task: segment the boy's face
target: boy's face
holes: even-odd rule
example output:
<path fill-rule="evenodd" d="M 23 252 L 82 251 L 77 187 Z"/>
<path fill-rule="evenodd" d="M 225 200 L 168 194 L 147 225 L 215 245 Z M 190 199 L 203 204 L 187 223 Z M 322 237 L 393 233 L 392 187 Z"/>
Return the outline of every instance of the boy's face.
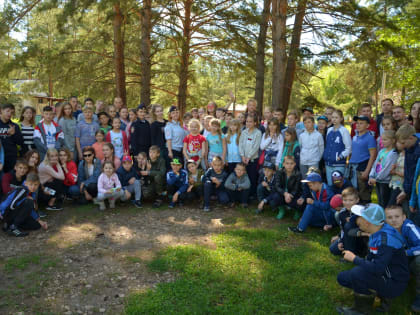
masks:
<path fill-rule="evenodd" d="M 284 167 L 286 171 L 290 172 L 291 171 L 295 168 L 296 164 L 294 161 L 287 159 L 286 159 L 283 164 Z"/>
<path fill-rule="evenodd" d="M 91 119 L 93 115 L 93 111 L 90 109 L 88 109 L 83 112 L 84 114 L 85 119 L 91 120 L 89 119 Z"/>
<path fill-rule="evenodd" d="M 386 223 L 390 225 L 394 228 L 398 230 L 400 230 L 406 218 L 406 216 L 403 212 L 402 209 L 387 209 L 386 211 L 385 209 Z"/>
<path fill-rule="evenodd" d="M 327 127 L 327 122 L 324 120 L 322 119 L 318 121 L 318 129 L 321 130 L 325 130 Z"/>
<path fill-rule="evenodd" d="M 122 163 L 123 167 L 126 171 L 130 171 L 132 167 L 132 162 L 128 161 L 126 161 Z"/>
<path fill-rule="evenodd" d="M 358 132 L 365 132 L 367 129 L 369 125 L 367 121 L 362 120 L 358 119 L 360 120 L 357 120 L 356 124 L 356 128 Z"/>
<path fill-rule="evenodd" d="M 305 120 L 304 124 L 305 128 L 307 131 L 311 131 L 314 130 L 314 124 L 311 119 L 306 119 L 308 120 Z"/>
<path fill-rule="evenodd" d="M 6 120 L 10 120 L 12 116 L 13 112 L 11 108 L 7 108 L 2 110 L 1 109 L 1 114 L 3 119 Z"/>
<path fill-rule="evenodd" d="M 47 112 L 43 112 L 43 115 L 44 121 L 48 123 L 52 121 L 54 116 L 54 113 L 51 111 L 45 111 Z"/>
<path fill-rule="evenodd" d="M 211 162 L 212 166 L 212 167 L 216 173 L 220 173 L 222 171 L 223 163 L 220 161 L 216 160 Z"/>
<path fill-rule="evenodd" d="M 263 170 L 264 174 L 267 178 L 271 178 L 273 176 L 274 172 L 275 171 L 269 168 L 264 168 Z"/>
<path fill-rule="evenodd" d="M 140 120 L 144 120 L 146 116 L 146 112 L 145 109 L 138 109 L 137 112 L 137 116 Z"/>
<path fill-rule="evenodd" d="M 16 174 L 18 177 L 22 177 L 22 176 L 26 175 L 27 171 L 28 171 L 28 167 L 26 165 L 22 164 L 17 164 L 14 169 L 15 169 Z"/>
<path fill-rule="evenodd" d="M 90 106 L 93 107 L 94 105 L 92 101 L 88 100 L 89 101 L 86 101 L 84 105 L 86 106 Z"/>
<path fill-rule="evenodd" d="M 371 107 L 363 107 L 361 111 L 361 115 L 366 116 L 370 118 L 371 118 L 372 112 L 372 111 Z"/>
<path fill-rule="evenodd" d="M 314 115 L 310 112 L 311 111 L 306 110 L 303 112 L 303 117 L 310 117 Z"/>
<path fill-rule="evenodd" d="M 358 203 L 359 202 L 359 198 L 357 196 L 353 195 L 347 195 L 344 197 L 343 195 L 343 205 L 346 209 L 350 211 L 352 207 Z"/>
<path fill-rule="evenodd" d="M 235 173 L 237 177 L 241 177 L 246 173 L 246 169 L 242 166 L 241 165 L 237 165 L 235 168 Z"/>
<path fill-rule="evenodd" d="M 39 186 L 39 182 L 27 181 L 26 180 L 25 184 L 28 189 L 31 193 L 33 193 L 37 191 Z"/>
<path fill-rule="evenodd" d="M 310 190 L 315 191 L 320 191 L 322 187 L 322 183 L 320 182 L 309 182 L 308 185 L 310 189 Z"/>
<path fill-rule="evenodd" d="M 181 168 L 181 164 L 175 164 L 171 163 L 171 167 L 173 171 L 177 173 L 178 172 L 179 172 Z"/>
<path fill-rule="evenodd" d="M 297 121 L 297 120 L 294 115 L 291 115 L 287 116 L 287 118 L 288 126 L 292 126 L 292 127 L 296 125 Z"/>
<path fill-rule="evenodd" d="M 333 109 L 328 108 L 328 109 L 325 110 L 325 116 L 327 116 L 328 120 L 331 121 L 332 119 Z"/>
<path fill-rule="evenodd" d="M 388 113 L 386 114 L 392 113 L 392 108 L 393 106 L 390 100 L 384 100 L 382 103 L 382 109 L 383 113 Z"/>
<path fill-rule="evenodd" d="M 188 164 L 187 168 L 189 172 L 194 174 L 195 173 L 197 169 L 197 165 L 194 163 L 188 163 Z"/>
<path fill-rule="evenodd" d="M 224 111 L 222 110 L 217 110 L 216 113 L 216 118 L 221 119 L 223 119 L 225 115 Z"/>
<path fill-rule="evenodd" d="M 274 111 L 273 113 L 273 117 L 279 120 L 280 121 L 282 121 L 284 117 L 283 113 L 280 111 Z"/>
<path fill-rule="evenodd" d="M 137 158 L 138 163 L 142 163 L 146 162 L 146 158 L 142 155 L 138 155 Z"/>
<path fill-rule="evenodd" d="M 101 115 L 99 118 L 100 124 L 103 125 L 108 125 L 109 120 L 108 116 L 104 115 Z"/>
<path fill-rule="evenodd" d="M 149 156 L 151 160 L 152 161 L 153 161 L 157 160 L 160 154 L 161 153 L 155 150 L 149 150 Z"/>
<path fill-rule="evenodd" d="M 267 121 L 268 120 L 272 118 L 272 113 L 269 109 L 265 109 L 267 110 L 264 110 L 264 117 Z"/>

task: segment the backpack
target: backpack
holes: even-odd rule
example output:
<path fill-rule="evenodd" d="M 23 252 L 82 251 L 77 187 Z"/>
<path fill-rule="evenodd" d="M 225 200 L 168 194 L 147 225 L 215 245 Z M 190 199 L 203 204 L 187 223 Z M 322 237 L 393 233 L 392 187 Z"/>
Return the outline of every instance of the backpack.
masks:
<path fill-rule="evenodd" d="M 18 186 L 13 190 L 8 193 L 3 199 L 0 205 L 0 214 L 3 218 L 7 216 L 9 212 L 14 210 L 26 199 L 27 195 L 27 190 L 26 188 L 22 186 Z"/>

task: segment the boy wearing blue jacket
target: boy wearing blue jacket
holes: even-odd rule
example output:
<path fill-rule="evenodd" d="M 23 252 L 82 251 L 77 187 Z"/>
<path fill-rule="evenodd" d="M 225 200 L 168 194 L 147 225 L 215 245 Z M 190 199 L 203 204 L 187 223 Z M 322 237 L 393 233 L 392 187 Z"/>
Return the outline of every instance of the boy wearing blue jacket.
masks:
<path fill-rule="evenodd" d="M 302 180 L 303 183 L 307 183 L 310 191 L 310 197 L 306 198 L 306 204 L 307 204 L 302 217 L 297 227 L 289 227 L 289 231 L 296 233 L 303 233 L 309 225 L 317 227 L 323 227 L 324 230 L 329 230 L 336 224 L 335 217 L 335 213 L 330 206 L 330 201 L 333 195 L 332 191 L 330 189 L 326 184 L 322 182 L 322 178 L 320 174 L 314 172 L 308 174 L 305 180 Z"/>
<path fill-rule="evenodd" d="M 19 186 L 9 193 L 5 199 L 0 205 L 0 219 L 4 220 L 3 230 L 11 236 L 20 237 L 27 236 L 29 233 L 20 230 L 36 230 L 42 227 L 45 231 L 48 227 L 47 223 L 41 220 L 35 209 L 36 193 L 40 183 L 38 175 L 30 173 L 28 176 L 23 186 Z"/>
<path fill-rule="evenodd" d="M 375 296 L 372 292 L 373 290 L 380 299 L 388 299 L 396 297 L 402 294 L 406 288 L 409 280 L 408 260 L 404 248 L 404 239 L 396 229 L 385 223 L 385 214 L 383 208 L 376 204 L 371 204 L 361 212 L 361 216 L 357 219 L 357 223 L 362 231 L 370 234 L 369 241 L 369 252 L 366 259 L 357 256 L 352 252 L 347 250 L 343 251 L 344 259 L 357 265 L 350 270 L 340 272 L 337 278 L 339 284 L 354 291 L 354 305 L 351 307 L 338 307 L 337 310 L 340 314 L 363 314 L 371 312 Z"/>
<path fill-rule="evenodd" d="M 233 207 L 235 206 L 235 201 L 239 201 L 244 208 L 248 208 L 248 202 L 249 192 L 251 185 L 250 180 L 246 172 L 246 166 L 243 162 L 236 164 L 234 171 L 230 174 L 226 180 L 224 185 L 229 195 L 230 201 L 232 202 L 230 206 Z"/>
<path fill-rule="evenodd" d="M 414 312 L 420 312 L 420 228 L 413 223 L 412 221 L 407 219 L 402 207 L 395 205 L 389 207 L 385 209 L 386 223 L 390 225 L 401 233 L 406 243 L 405 245 L 406 249 L 405 252 L 408 257 L 410 270 L 414 275 L 416 280 L 416 298 L 411 307 Z"/>
<path fill-rule="evenodd" d="M 137 178 L 137 173 L 133 167 L 133 161 L 130 155 L 125 155 L 122 159 L 122 165 L 118 168 L 117 173 L 119 179 L 122 187 L 125 193 L 125 198 L 122 200 L 129 200 L 134 193 L 135 197 L 134 204 L 137 208 L 142 208 L 141 199 L 141 184 L 140 179 Z"/>
<path fill-rule="evenodd" d="M 212 194 L 216 195 L 219 202 L 226 205 L 229 201 L 229 197 L 224 187 L 224 184 L 227 177 L 227 173 L 223 169 L 223 161 L 219 156 L 215 156 L 212 161 L 211 165 L 212 167 L 207 170 L 202 179 L 204 187 L 204 211 L 210 211 L 210 199 Z"/>
<path fill-rule="evenodd" d="M 262 212 L 264 208 L 265 204 L 269 204 L 272 210 L 279 206 L 281 200 L 279 194 L 276 190 L 276 169 L 274 164 L 270 162 L 264 162 L 263 167 L 263 173 L 259 177 L 259 183 L 257 187 L 257 197 L 259 202 L 258 207 L 255 212 L 258 214 Z"/>
<path fill-rule="evenodd" d="M 188 188 L 188 173 L 182 168 L 182 164 L 178 158 L 175 158 L 170 162 L 172 170 L 167 173 L 166 177 L 167 181 L 167 185 L 168 195 L 171 199 L 169 206 L 169 208 L 174 208 L 177 203 L 182 206 L 182 203 L 185 198 L 185 194 Z"/>

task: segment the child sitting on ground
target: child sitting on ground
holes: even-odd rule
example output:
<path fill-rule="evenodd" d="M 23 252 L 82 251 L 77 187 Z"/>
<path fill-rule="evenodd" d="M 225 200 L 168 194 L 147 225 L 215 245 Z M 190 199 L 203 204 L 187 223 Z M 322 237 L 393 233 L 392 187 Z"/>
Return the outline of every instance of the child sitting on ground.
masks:
<path fill-rule="evenodd" d="M 257 197 L 259 202 L 258 207 L 255 212 L 259 214 L 263 211 L 265 204 L 269 204 L 272 210 L 273 210 L 279 205 L 280 201 L 280 197 L 279 193 L 275 189 L 276 185 L 275 166 L 272 162 L 264 162 L 263 167 L 263 173 L 259 177 L 259 183 L 257 187 Z"/>
<path fill-rule="evenodd" d="M 288 155 L 284 157 L 283 166 L 277 173 L 277 177 L 275 190 L 279 193 L 280 199 L 278 212 L 277 219 L 281 220 L 284 216 L 285 212 L 285 207 L 287 206 L 295 210 L 294 216 L 293 220 L 299 220 L 301 211 L 304 207 L 304 203 L 302 199 L 299 205 L 298 201 L 302 196 L 302 187 L 301 183 L 302 177 L 299 171 L 296 166 L 296 162 L 294 156 Z"/>
<path fill-rule="evenodd" d="M 122 158 L 122 166 L 118 167 L 117 174 L 120 181 L 125 194 L 124 200 L 129 200 L 134 193 L 135 197 L 134 204 L 137 208 L 142 208 L 141 201 L 141 184 L 139 179 L 137 179 L 137 174 L 133 167 L 133 162 L 131 156 L 127 155 Z"/>
<path fill-rule="evenodd" d="M 297 227 L 289 227 L 289 231 L 296 233 L 303 233 L 309 225 L 317 227 L 322 227 L 326 231 L 330 230 L 336 224 L 333 211 L 330 206 L 330 201 L 332 197 L 332 192 L 326 184 L 322 182 L 322 176 L 314 172 L 308 174 L 305 180 L 302 180 L 303 183 L 307 183 L 310 191 L 310 197 L 306 198 L 306 204 L 307 204 L 302 217 Z"/>
<path fill-rule="evenodd" d="M 232 209 L 235 205 L 235 201 L 240 202 L 243 208 L 248 208 L 248 203 L 249 191 L 251 184 L 248 176 L 246 172 L 246 166 L 241 162 L 236 165 L 234 172 L 231 173 L 226 180 L 224 185 L 229 196 L 231 203 Z"/>
<path fill-rule="evenodd" d="M 109 205 L 110 209 L 115 209 L 115 203 L 118 198 L 124 198 L 124 191 L 122 190 L 121 183 L 118 178 L 117 173 L 116 175 L 114 165 L 111 161 L 106 161 L 103 165 L 103 170 L 101 174 L 98 179 L 98 194 L 97 199 L 99 206 L 99 210 L 103 211 L 106 209 L 105 200 L 108 199 L 109 201 Z"/>
<path fill-rule="evenodd" d="M 178 202 L 181 207 L 185 198 L 185 194 L 188 188 L 188 174 L 183 168 L 182 170 L 182 165 L 178 158 L 174 158 L 171 162 L 171 166 L 172 170 L 167 173 L 166 178 L 167 182 L 168 196 L 170 200 L 169 208 L 174 208 Z"/>
<path fill-rule="evenodd" d="M 26 178 L 29 168 L 27 161 L 24 159 L 18 159 L 15 165 L 14 170 L 8 173 L 4 174 L 1 181 L 2 189 L 3 194 L 5 195 L 17 187 L 22 185 Z"/>
<path fill-rule="evenodd" d="M 204 188 L 204 211 L 209 212 L 210 210 L 210 199 L 213 193 L 216 195 L 219 202 L 226 205 L 229 201 L 229 197 L 224 187 L 224 183 L 227 177 L 227 173 L 223 169 L 223 161 L 219 156 L 215 156 L 211 164 L 211 168 L 208 169 L 202 179 L 203 184 Z"/>
<path fill-rule="evenodd" d="M 374 291 L 378 297 L 387 299 L 396 297 L 402 294 L 406 289 L 409 279 L 408 261 L 404 248 L 404 241 L 398 231 L 385 222 L 385 214 L 383 208 L 375 204 L 371 204 L 361 212 L 361 216 L 357 219 L 357 223 L 361 230 L 370 234 L 369 241 L 369 253 L 365 259 L 355 255 L 352 251 L 343 250 L 344 259 L 355 264 L 354 268 L 339 273 L 337 280 L 340 285 L 354 291 L 354 306 L 350 307 L 338 307 L 337 310 L 339 314 L 368 314 L 372 312 L 372 307 L 375 297 Z"/>
<path fill-rule="evenodd" d="M 331 173 L 331 179 L 332 185 L 330 185 L 331 190 L 333 191 L 334 195 L 339 194 L 341 194 L 343 190 L 347 188 L 352 186 L 351 182 L 345 178 L 342 172 L 338 170 L 336 170 Z"/>
<path fill-rule="evenodd" d="M 416 295 L 415 300 L 411 306 L 411 309 L 415 312 L 420 312 L 420 228 L 414 224 L 411 220 L 408 220 L 401 206 L 394 205 L 385 209 L 386 224 L 388 224 L 400 232 L 404 238 L 406 243 L 405 250 L 409 260 L 409 266 L 411 271 L 414 275 L 416 280 Z M 386 303 L 380 304 L 384 307 L 386 312 L 387 310 Z"/>
<path fill-rule="evenodd" d="M 201 197 L 203 193 L 203 185 L 201 180 L 203 175 L 204 175 L 204 171 L 200 168 L 198 168 L 197 164 L 198 163 L 193 160 L 188 160 L 187 162 L 188 176 L 188 180 L 189 186 L 186 193 L 186 199 L 189 200 L 199 200 Z"/>
<path fill-rule="evenodd" d="M 23 186 L 17 187 L 8 194 L 5 199 L 0 205 L 0 219 L 4 220 L 3 230 L 9 235 L 17 237 L 23 237 L 28 235 L 28 232 L 22 231 L 20 230 L 36 230 L 42 227 L 45 231 L 48 227 L 47 223 L 41 220 L 35 209 L 36 197 L 36 193 L 40 184 L 39 176 L 35 174 L 29 174 Z"/>

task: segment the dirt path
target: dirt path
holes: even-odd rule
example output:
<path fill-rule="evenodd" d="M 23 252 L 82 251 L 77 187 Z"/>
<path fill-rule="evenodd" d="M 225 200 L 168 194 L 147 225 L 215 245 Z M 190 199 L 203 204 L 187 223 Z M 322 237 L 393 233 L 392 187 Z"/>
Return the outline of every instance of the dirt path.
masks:
<path fill-rule="evenodd" d="M 83 314 L 120 314 L 123 308 L 124 299 L 130 292 L 143 290 L 156 286 L 159 282 L 173 281 L 176 275 L 168 273 L 162 274 L 151 273 L 146 266 L 158 250 L 167 246 L 197 243 L 212 247 L 211 234 L 220 232 L 226 229 L 244 226 L 273 226 L 273 219 L 265 216 L 253 216 L 251 210 L 219 209 L 206 213 L 192 205 L 181 208 L 156 210 L 148 208 L 136 209 L 126 205 L 117 210 L 100 212 L 89 206 L 73 208 L 69 205 L 64 211 L 51 213 L 46 218 L 50 226 L 48 232 L 40 231 L 34 232 L 28 237 L 20 239 L 12 238 L 0 233 L 0 314 L 32 314 L 36 313 Z"/>

